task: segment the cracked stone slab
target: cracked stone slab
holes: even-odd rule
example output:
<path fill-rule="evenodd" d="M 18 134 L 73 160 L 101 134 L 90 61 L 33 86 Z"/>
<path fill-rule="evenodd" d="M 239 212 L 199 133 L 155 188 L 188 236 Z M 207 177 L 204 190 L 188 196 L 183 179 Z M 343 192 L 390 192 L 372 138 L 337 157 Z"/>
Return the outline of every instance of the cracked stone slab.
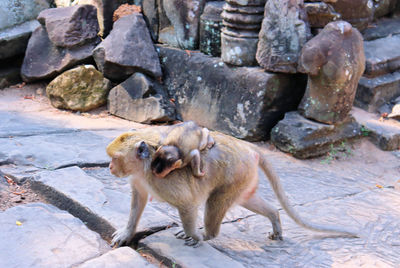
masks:
<path fill-rule="evenodd" d="M 117 229 L 125 227 L 128 220 L 131 196 L 130 191 L 130 186 L 126 179 L 119 179 L 114 177 L 101 180 L 89 175 L 79 168 L 75 166 L 53 171 L 44 171 L 35 175 L 32 179 L 32 183 L 34 190 L 45 196 L 51 203 L 62 209 L 68 210 L 72 214 L 87 222 L 88 226 L 94 229 L 107 239 L 110 238 L 112 233 Z M 154 208 L 150 203 L 146 207 L 138 227 L 138 231 L 146 230 L 153 227 L 168 226 L 174 221 L 167 215 Z"/>
<path fill-rule="evenodd" d="M 400 122 L 393 119 L 380 120 L 378 116 L 374 114 L 366 112 L 360 109 L 355 109 L 352 113 L 361 126 L 363 125 L 374 143 L 379 146 L 383 150 L 390 150 L 388 151 L 397 150 L 400 148 Z"/>
<path fill-rule="evenodd" d="M 17 165 L 32 165 L 38 168 L 47 169 L 56 169 L 62 167 L 76 165 L 107 165 L 110 160 L 106 153 L 105 148 L 112 139 L 99 132 L 100 133 L 93 132 L 58 133 L 50 135 L 38 135 L 34 136 L 6 138 L 1 140 L 0 147 L 0 162 L 13 163 Z"/>
<path fill-rule="evenodd" d="M 328 199 L 323 201 L 295 207 L 301 216 L 308 221 L 325 225 L 338 226 L 344 229 L 357 232 L 361 238 L 351 238 L 335 237 L 307 230 L 294 223 L 285 213 L 281 212 L 284 241 L 273 241 L 268 239 L 268 235 L 272 228 L 268 219 L 258 215 L 233 223 L 222 225 L 220 235 L 207 243 L 247 267 L 265 267 L 267 262 L 269 267 L 299 267 L 397 267 L 400 252 L 399 227 L 400 214 L 398 208 L 400 204 L 400 193 L 392 189 L 379 189 L 372 191 L 366 191 L 356 195 L 335 199 Z"/>
<path fill-rule="evenodd" d="M 97 258 L 88 261 L 76 267 L 79 268 L 95 268 L 100 267 L 115 268 L 124 267 L 129 268 L 146 267 L 150 268 L 155 266 L 149 263 L 142 257 L 136 251 L 129 247 L 122 247 L 110 251 L 103 255 Z"/>
<path fill-rule="evenodd" d="M 173 235 L 179 230 L 176 228 L 171 228 L 171 229 L 154 234 L 145 238 L 142 242 L 145 246 L 149 248 L 157 255 L 169 259 L 173 264 L 177 264 L 182 267 L 188 267 L 205 268 L 209 267 L 218 268 L 228 267 L 233 268 L 240 268 L 245 267 L 238 261 L 233 260 L 232 258 L 225 255 L 224 253 L 217 250 L 206 243 L 201 244 L 198 248 L 189 247 L 184 245 L 184 240 L 178 239 Z"/>
<path fill-rule="evenodd" d="M 373 78 L 369 78 L 364 76 L 360 79 L 357 90 L 354 105 L 364 109 L 369 112 L 373 112 L 378 111 L 379 107 L 392 100 L 399 96 L 400 96 L 400 71 L 395 71 L 397 72 L 390 73 Z"/>
<path fill-rule="evenodd" d="M 2 227 L 0 234 L 0 267 L 71 267 L 98 256 L 108 251 L 109 247 L 105 241 L 101 239 L 99 235 L 86 227 L 83 222 L 64 211 L 58 209 L 51 205 L 39 203 L 32 203 L 11 208 L 3 212 L 0 212 L 0 224 Z M 18 220 L 22 225 L 16 225 Z"/>

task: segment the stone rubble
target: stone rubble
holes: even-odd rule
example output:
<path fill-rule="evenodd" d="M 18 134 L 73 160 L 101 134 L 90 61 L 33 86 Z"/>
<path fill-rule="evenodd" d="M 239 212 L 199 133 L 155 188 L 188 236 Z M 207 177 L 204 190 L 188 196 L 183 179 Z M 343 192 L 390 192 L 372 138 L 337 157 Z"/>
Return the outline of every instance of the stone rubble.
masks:
<path fill-rule="evenodd" d="M 115 22 L 113 29 L 110 33 L 93 51 L 93 56 L 96 62 L 98 69 L 103 73 L 105 77 L 112 80 L 121 81 L 126 79 L 135 72 L 143 72 L 153 77 L 157 78 L 162 76 L 162 72 L 158 56 L 155 49 L 145 22 L 142 15 L 143 14 L 135 13 L 121 18 Z"/>
<path fill-rule="evenodd" d="M 122 83 L 112 89 L 111 90 L 108 97 L 108 109 L 110 113 L 119 117 L 141 123 L 162 122 L 166 122 L 175 120 L 175 106 L 169 99 L 163 87 L 146 75 L 139 73 L 135 73 Z"/>
<path fill-rule="evenodd" d="M 59 8 L 48 9 L 41 12 L 38 17 L 39 21 L 42 25 L 35 30 L 30 38 L 21 69 L 21 76 L 25 82 L 30 82 L 43 79 L 51 79 L 66 70 L 78 64 L 90 61 L 93 48 L 97 45 L 100 40 L 96 35 L 96 29 L 98 29 L 98 23 L 95 17 L 93 6 L 84 5 L 80 6 Z M 87 25 L 82 28 L 82 18 Z M 60 15 L 62 19 L 58 20 Z M 61 27 L 64 31 L 58 29 Z"/>

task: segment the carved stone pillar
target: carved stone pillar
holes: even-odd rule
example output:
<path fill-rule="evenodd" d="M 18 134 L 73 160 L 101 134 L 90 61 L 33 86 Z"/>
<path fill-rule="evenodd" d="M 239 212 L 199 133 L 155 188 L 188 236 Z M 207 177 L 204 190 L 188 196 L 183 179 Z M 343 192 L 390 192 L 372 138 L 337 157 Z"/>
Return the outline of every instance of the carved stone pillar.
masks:
<path fill-rule="evenodd" d="M 221 57 L 224 62 L 234 65 L 243 66 L 255 65 L 257 63 L 255 57 L 257 49 L 258 35 L 264 15 L 264 7 L 267 0 L 226 0 L 223 11 L 221 15 L 224 27 L 221 34 Z"/>

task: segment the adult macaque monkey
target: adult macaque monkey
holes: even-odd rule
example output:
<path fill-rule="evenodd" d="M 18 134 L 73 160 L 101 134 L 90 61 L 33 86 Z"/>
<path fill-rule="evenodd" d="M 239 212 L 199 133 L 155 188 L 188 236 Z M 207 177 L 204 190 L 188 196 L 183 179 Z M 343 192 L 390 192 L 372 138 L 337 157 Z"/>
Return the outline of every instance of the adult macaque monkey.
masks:
<path fill-rule="evenodd" d="M 271 222 L 273 231 L 269 238 L 273 239 L 282 239 L 282 232 L 279 214 L 278 210 L 267 204 L 256 192 L 258 181 L 258 168 L 260 167 L 267 176 L 280 203 L 287 213 L 296 223 L 311 230 L 329 233 L 337 235 L 355 237 L 352 233 L 334 227 L 320 226 L 303 221 L 290 205 L 277 176 L 265 158 L 255 145 L 215 132 L 210 133 L 215 141 L 215 145 L 202 155 L 205 176 L 200 180 L 193 175 L 189 167 L 174 170 L 163 179 L 156 178 L 150 169 L 152 158 L 160 141 L 169 127 L 154 127 L 154 128 L 125 133 L 116 138 L 107 148 L 107 152 L 112 159 L 110 166 L 111 173 L 118 177 L 131 176 L 132 195 L 131 210 L 128 223 L 126 227 L 115 232 L 113 236 L 113 244 L 121 245 L 130 243 L 134 236 L 138 222 L 148 199 L 149 193 L 158 200 L 167 202 L 178 209 L 184 231 L 177 234 L 177 237 L 185 239 L 185 245 L 197 246 L 199 241 L 212 239 L 218 235 L 222 221 L 228 209 L 236 204 L 268 218 Z M 205 202 L 205 209 L 204 221 L 205 231 L 203 235 L 196 230 L 196 223 L 198 207 Z"/>

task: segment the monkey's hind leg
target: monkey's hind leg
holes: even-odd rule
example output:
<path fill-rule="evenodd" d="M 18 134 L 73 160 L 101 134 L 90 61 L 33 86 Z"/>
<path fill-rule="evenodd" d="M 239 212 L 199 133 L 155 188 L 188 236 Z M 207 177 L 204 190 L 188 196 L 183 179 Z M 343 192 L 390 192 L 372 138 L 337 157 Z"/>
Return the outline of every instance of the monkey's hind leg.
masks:
<path fill-rule="evenodd" d="M 260 197 L 258 195 L 254 194 L 248 200 L 241 204 L 243 207 L 253 212 L 266 217 L 271 221 L 273 232 L 274 233 L 270 234 L 269 238 L 273 240 L 282 240 L 282 232 L 280 219 L 279 215 L 279 211 L 273 207 L 267 204 L 265 200 L 264 200 Z"/>
<path fill-rule="evenodd" d="M 178 208 L 179 214 L 182 222 L 183 228 L 184 229 L 180 231 L 175 234 L 175 236 L 179 239 L 184 239 L 185 241 L 185 245 L 190 246 L 196 247 L 200 246 L 201 236 L 197 233 L 196 228 L 197 215 L 198 207 L 196 206 L 192 206 L 190 207 L 184 207 Z"/>
<path fill-rule="evenodd" d="M 208 240 L 215 238 L 219 233 L 223 218 L 228 210 L 234 203 L 237 198 L 237 193 L 231 189 L 218 189 L 211 194 L 207 200 L 204 219 L 205 223 L 205 233 L 203 239 Z"/>

